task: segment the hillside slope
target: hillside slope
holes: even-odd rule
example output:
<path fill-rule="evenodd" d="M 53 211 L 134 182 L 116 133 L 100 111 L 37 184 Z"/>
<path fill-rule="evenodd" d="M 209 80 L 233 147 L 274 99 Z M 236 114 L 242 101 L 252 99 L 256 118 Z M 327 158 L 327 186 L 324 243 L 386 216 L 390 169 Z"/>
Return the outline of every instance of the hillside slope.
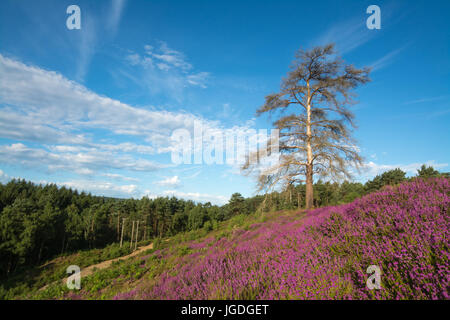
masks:
<path fill-rule="evenodd" d="M 248 220 L 245 227 L 233 228 L 233 220 L 223 230 L 217 230 L 198 240 L 169 242 L 160 250 L 154 250 L 131 261 L 118 263 L 85 279 L 80 292 L 69 293 L 66 289 L 60 288 L 46 297 L 71 299 L 98 298 L 131 299 L 449 299 L 449 230 L 450 180 L 445 178 L 425 180 L 418 180 L 394 187 L 389 187 L 345 205 L 317 209 L 306 213 L 277 213 L 259 222 Z M 366 270 L 371 264 L 381 267 L 381 290 L 369 290 L 366 286 L 368 275 Z"/>

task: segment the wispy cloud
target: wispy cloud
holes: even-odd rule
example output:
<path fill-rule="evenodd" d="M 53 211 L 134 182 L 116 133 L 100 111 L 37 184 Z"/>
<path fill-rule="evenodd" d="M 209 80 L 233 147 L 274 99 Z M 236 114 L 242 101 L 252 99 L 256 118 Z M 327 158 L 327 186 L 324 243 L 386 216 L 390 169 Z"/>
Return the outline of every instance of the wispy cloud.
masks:
<path fill-rule="evenodd" d="M 96 19 L 92 15 L 87 12 L 85 14 L 83 11 L 83 24 L 81 29 L 76 32 L 80 32 L 79 51 L 77 62 L 77 68 L 76 72 L 75 77 L 78 81 L 83 81 L 87 73 L 92 59 L 96 51 L 97 45 L 97 26 Z"/>
<path fill-rule="evenodd" d="M 147 56 L 152 57 L 161 63 L 165 65 L 168 69 L 175 68 L 180 69 L 186 72 L 194 67 L 185 60 L 184 54 L 168 47 L 167 43 L 160 41 L 159 51 L 160 53 L 151 46 L 146 44 L 145 48 L 145 52 Z"/>
<path fill-rule="evenodd" d="M 403 105 L 407 105 L 423 103 L 436 101 L 440 101 L 449 97 L 445 95 L 440 95 L 442 96 L 430 97 L 417 99 L 405 102 Z"/>
<path fill-rule="evenodd" d="M 335 43 L 338 52 L 343 55 L 352 51 L 361 46 L 376 36 L 377 33 L 367 29 L 365 20 L 361 15 L 353 18 L 343 21 L 332 26 L 319 36 L 313 43 L 315 45 L 324 45 L 330 43 Z"/>
<path fill-rule="evenodd" d="M 108 178 L 110 178 L 119 181 L 133 181 L 138 182 L 139 180 L 140 179 L 125 176 L 120 174 L 110 173 L 104 173 L 106 174 L 101 174 L 104 176 Z"/>
<path fill-rule="evenodd" d="M 120 24 L 121 19 L 123 11 L 125 7 L 127 0 L 112 0 L 112 4 L 111 2 L 109 17 L 107 21 L 107 27 L 111 32 L 114 36 Z"/>
<path fill-rule="evenodd" d="M 199 73 L 187 75 L 187 81 L 190 85 L 202 87 L 200 88 L 206 88 L 206 82 L 209 77 L 209 73 L 207 72 L 199 72 Z"/>
<path fill-rule="evenodd" d="M 388 53 L 382 57 L 370 64 L 369 67 L 371 67 L 372 71 L 372 72 L 377 71 L 387 66 L 393 62 L 397 56 L 401 51 L 406 48 L 406 45 L 399 48 L 393 50 Z"/>
<path fill-rule="evenodd" d="M 82 13 L 82 21 L 83 21 L 81 29 L 76 31 L 80 34 L 79 48 L 79 54 L 77 57 L 77 67 L 75 77 L 76 80 L 82 82 L 87 74 L 92 60 L 96 53 L 100 41 L 111 40 L 115 35 L 119 27 L 123 10 L 127 0 L 111 0 L 107 13 L 100 17 L 86 9 Z"/>
<path fill-rule="evenodd" d="M 442 116 L 449 114 L 450 114 L 450 109 L 446 109 L 446 110 L 435 111 L 435 112 L 430 113 L 427 115 L 428 119 Z"/>
<path fill-rule="evenodd" d="M 181 103 L 183 92 L 186 87 L 195 87 L 206 88 L 210 73 L 202 71 L 195 71 L 193 65 L 187 61 L 186 57 L 182 52 L 172 49 L 165 42 L 161 41 L 157 47 L 150 45 L 145 45 L 142 53 L 131 52 L 126 55 L 125 60 L 130 66 L 134 68 L 134 72 L 140 72 L 141 76 L 137 79 L 136 84 L 145 86 L 153 95 L 167 95 Z"/>
<path fill-rule="evenodd" d="M 382 33 L 384 29 L 391 28 L 393 25 L 398 23 L 406 17 L 410 10 L 405 11 L 403 6 L 393 0 L 392 2 L 383 5 L 382 10 L 381 30 L 371 30 L 367 28 L 366 19 L 370 16 L 361 10 L 359 14 L 352 16 L 334 24 L 312 41 L 312 45 L 322 45 L 330 43 L 335 43 L 339 54 L 344 55 L 364 45 L 368 42 L 374 39 Z"/>

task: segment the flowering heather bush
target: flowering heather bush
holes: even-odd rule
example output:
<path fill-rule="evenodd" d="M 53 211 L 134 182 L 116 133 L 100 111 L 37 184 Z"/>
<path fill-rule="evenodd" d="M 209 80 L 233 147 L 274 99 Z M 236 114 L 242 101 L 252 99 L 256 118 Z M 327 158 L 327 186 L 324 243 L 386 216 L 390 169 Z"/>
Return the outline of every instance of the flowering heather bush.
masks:
<path fill-rule="evenodd" d="M 116 296 L 116 298 L 153 299 L 449 299 L 449 231 L 450 179 L 437 178 L 428 180 L 418 180 L 395 187 L 389 187 L 345 205 L 317 209 L 309 212 L 301 219 L 297 216 L 283 216 L 269 222 L 256 224 L 246 230 L 238 230 L 229 238 L 209 239 L 191 246 L 193 252 L 176 258 L 173 269 L 166 270 L 149 283 L 143 282 L 131 292 Z M 370 290 L 365 286 L 369 275 L 365 272 L 369 265 L 377 265 L 382 269 L 380 290 Z"/>

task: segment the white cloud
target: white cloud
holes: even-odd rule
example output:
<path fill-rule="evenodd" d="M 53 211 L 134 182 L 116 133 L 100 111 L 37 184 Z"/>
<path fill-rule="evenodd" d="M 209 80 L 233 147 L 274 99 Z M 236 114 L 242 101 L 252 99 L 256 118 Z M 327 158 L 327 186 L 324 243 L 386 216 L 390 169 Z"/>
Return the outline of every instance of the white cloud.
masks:
<path fill-rule="evenodd" d="M 106 181 L 86 180 L 77 180 L 62 182 L 52 182 L 45 180 L 33 181 L 33 183 L 46 185 L 50 183 L 54 183 L 60 187 L 64 186 L 82 192 L 82 191 L 95 194 L 96 195 L 114 197 L 132 197 L 139 198 L 142 194 L 139 190 L 138 186 L 134 184 L 120 185 Z M 130 181 L 137 181 L 137 179 L 125 177 L 117 174 L 104 174 L 104 176 L 119 180 Z M 5 173 L 0 169 L 0 183 L 6 183 L 12 179 L 9 175 Z"/>
<path fill-rule="evenodd" d="M 0 163 L 5 163 L 33 168 L 42 168 L 51 173 L 62 171 L 72 172 L 83 176 L 103 176 L 114 180 L 133 181 L 127 178 L 111 175 L 110 170 L 149 171 L 161 169 L 171 165 L 164 165 L 148 160 L 146 156 L 158 153 L 170 152 L 172 146 L 171 137 L 174 130 L 183 128 L 192 134 L 194 125 L 197 121 L 202 123 L 203 129 L 212 131 L 223 130 L 234 133 L 241 131 L 246 132 L 253 123 L 247 123 L 246 126 L 224 129 L 218 121 L 210 121 L 189 113 L 162 111 L 151 108 L 138 108 L 98 94 L 56 72 L 45 70 L 35 66 L 28 65 L 0 54 L 0 137 L 12 139 L 21 142 L 0 145 Z M 208 195 L 193 193 L 189 195 L 195 199 L 206 199 Z M 108 139 L 98 139 L 106 136 L 97 136 L 98 131 L 106 132 Z M 112 190 L 109 183 L 100 185 L 105 189 Z M 211 196 L 213 200 L 221 201 L 220 196 Z M 119 136 L 121 142 L 114 144 L 114 140 Z M 196 82 L 202 77 L 193 77 Z M 168 48 L 166 53 L 171 54 Z"/>
<path fill-rule="evenodd" d="M 119 174 L 108 173 L 104 173 L 103 176 L 114 179 L 115 180 L 131 181 L 135 181 L 135 182 L 139 181 L 139 179 L 130 177 L 127 177 L 123 175 Z"/>
<path fill-rule="evenodd" d="M 135 144 L 133 143 L 127 142 L 116 144 L 104 144 L 87 142 L 83 142 L 83 145 L 49 145 L 48 148 L 53 151 L 58 152 L 70 152 L 75 153 L 93 151 L 123 152 L 124 153 L 134 153 L 152 155 L 156 153 L 155 149 L 151 146 Z"/>
<path fill-rule="evenodd" d="M 223 205 L 227 203 L 229 199 L 229 196 L 228 198 L 224 196 L 220 195 L 214 195 L 202 193 L 192 192 L 185 192 L 177 190 L 166 190 L 161 193 L 154 193 L 149 190 L 145 190 L 143 197 L 144 196 L 153 199 L 160 197 L 172 197 L 172 196 L 183 199 L 188 200 L 192 200 L 192 201 L 204 203 L 209 202 L 213 204 L 219 205 Z"/>
<path fill-rule="evenodd" d="M 219 124 L 214 121 L 207 121 L 188 113 L 179 113 L 146 109 L 133 107 L 116 100 L 96 94 L 78 83 L 69 80 L 58 73 L 27 65 L 0 55 L 0 104 L 4 105 L 0 110 L 2 117 L 0 117 L 0 134 L 4 137 L 45 143 L 76 144 L 86 144 L 90 141 L 79 131 L 89 129 L 105 129 L 119 135 L 131 135 L 141 137 L 153 144 L 153 146 L 137 146 L 122 144 L 116 148 L 135 149 L 145 153 L 151 152 L 153 147 L 167 146 L 170 142 L 170 137 L 173 131 L 178 128 L 186 128 L 192 131 L 194 120 L 202 120 L 205 127 L 215 127 Z"/>
<path fill-rule="evenodd" d="M 363 168 L 363 174 L 368 178 L 372 178 L 386 171 L 392 170 L 398 168 L 410 175 L 415 175 L 420 168 L 423 164 L 434 167 L 435 169 L 439 169 L 447 167 L 449 165 L 446 163 L 436 163 L 434 160 L 430 160 L 423 163 L 400 164 L 394 165 L 389 165 L 377 164 L 371 161 L 365 164 Z"/>
<path fill-rule="evenodd" d="M 188 113 L 152 110 L 137 108 L 95 93 L 83 86 L 67 79 L 58 73 L 27 65 L 0 55 L 0 125 L 0 136 L 17 140 L 36 142 L 46 144 L 54 152 L 39 151 L 41 156 L 51 156 L 59 159 L 66 153 L 77 153 L 76 157 L 94 155 L 105 160 L 112 156 L 112 152 L 149 154 L 170 152 L 171 136 L 174 130 L 183 128 L 192 133 L 195 122 L 201 122 L 204 130 L 216 131 L 223 129 L 217 121 L 209 121 Z M 93 142 L 89 130 L 104 129 L 116 135 L 125 135 L 144 140 L 148 143 L 144 145 L 128 142 L 109 144 Z M 138 168 L 153 167 L 144 161 L 121 156 Z M 253 123 L 249 123 L 245 126 L 228 128 L 229 132 L 247 131 Z M 39 152 L 35 149 L 25 151 L 29 154 Z M 122 157 L 111 157 L 116 160 Z"/>
<path fill-rule="evenodd" d="M 162 168 L 166 166 L 144 159 L 135 159 L 130 156 L 123 155 L 119 156 L 103 151 L 92 150 L 85 152 L 72 153 L 73 149 L 68 152 L 50 152 L 41 148 L 31 148 L 21 143 L 16 143 L 9 145 L 0 145 L 0 163 L 19 164 L 30 167 L 37 167 L 44 166 L 48 171 L 52 172 L 62 170 L 74 172 L 83 175 L 89 175 L 109 168 L 116 169 L 123 169 L 133 171 L 154 171 Z"/>
<path fill-rule="evenodd" d="M 218 195 L 214 195 L 201 193 L 191 192 L 185 192 L 174 190 L 167 190 L 163 192 L 163 195 L 168 196 L 174 196 L 178 198 L 186 199 L 191 200 L 198 202 L 210 202 L 214 204 L 222 205 L 227 203 L 228 202 L 228 198 L 224 196 Z"/>
<path fill-rule="evenodd" d="M 60 186 L 65 186 L 69 188 L 75 189 L 81 192 L 81 191 L 90 192 L 97 195 L 113 197 L 128 197 L 132 196 L 135 197 L 139 197 L 139 191 L 138 186 L 133 184 L 127 185 L 120 185 L 114 184 L 110 182 L 87 180 L 78 180 L 72 181 L 55 183 Z"/>
<path fill-rule="evenodd" d="M 128 142 L 123 142 L 125 143 L 113 144 L 90 144 L 94 147 L 101 150 L 116 151 L 124 152 L 128 153 L 135 152 L 141 154 L 155 154 L 155 150 L 156 149 L 151 146 L 145 145 L 140 145 Z"/>
<path fill-rule="evenodd" d="M 4 171 L 0 169 L 0 181 L 1 183 L 5 183 L 10 180 L 10 177 L 5 173 L 4 172 Z"/>
<path fill-rule="evenodd" d="M 6 138 L 21 140 L 40 142 L 53 143 L 82 144 L 86 143 L 87 141 L 83 134 L 76 133 L 71 133 L 62 126 L 58 129 L 51 125 L 48 125 L 42 120 L 35 119 L 32 115 L 17 112 L 17 108 L 4 107 L 3 109 L 0 109 L 0 136 Z M 0 101 L 3 101 L 1 92 L 0 94 Z"/>
<path fill-rule="evenodd" d="M 172 176 L 174 177 L 169 177 L 160 181 L 157 182 L 157 184 L 164 187 L 177 188 L 181 186 L 181 182 L 178 176 Z"/>

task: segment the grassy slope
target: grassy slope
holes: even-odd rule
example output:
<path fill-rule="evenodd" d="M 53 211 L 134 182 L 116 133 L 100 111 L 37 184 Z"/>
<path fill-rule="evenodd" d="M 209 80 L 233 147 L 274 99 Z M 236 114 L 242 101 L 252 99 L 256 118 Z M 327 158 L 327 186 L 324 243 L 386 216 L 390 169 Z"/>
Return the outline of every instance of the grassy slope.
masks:
<path fill-rule="evenodd" d="M 247 230 L 256 223 L 270 221 L 282 216 L 291 216 L 298 220 L 303 216 L 294 212 L 282 211 L 274 213 L 256 213 L 248 216 L 238 215 L 227 221 L 219 223 L 215 230 L 202 229 L 180 234 L 170 238 L 154 242 L 155 248 L 125 261 L 114 262 L 111 267 L 98 271 L 94 274 L 83 279 L 81 284 L 82 288 L 80 291 L 69 291 L 66 287 L 55 280 L 65 278 L 65 268 L 69 265 L 74 264 L 83 267 L 106 260 L 100 258 L 98 249 L 84 252 L 84 259 L 79 254 L 58 258 L 46 263 L 46 267 L 35 270 L 33 277 L 27 277 L 29 285 L 25 286 L 21 280 L 20 287 L 15 290 L 16 294 L 8 297 L 18 299 L 110 299 L 122 292 L 127 292 L 143 282 L 150 283 L 169 268 L 176 268 L 176 259 L 195 252 L 191 247 L 208 239 L 220 239 L 226 237 L 231 237 L 240 230 Z M 51 284 L 44 290 L 37 290 L 46 284 Z M 165 257 L 160 259 L 161 255 Z"/>
<path fill-rule="evenodd" d="M 448 298 L 449 250 L 449 216 L 450 194 L 449 179 L 435 179 L 427 182 L 419 181 L 384 190 L 357 200 L 352 204 L 320 209 L 307 213 L 301 212 L 279 212 L 235 217 L 218 225 L 216 230 L 199 230 L 178 235 L 168 240 L 155 243 L 155 248 L 126 261 L 121 261 L 82 280 L 82 289 L 73 293 L 61 285 L 53 285 L 42 291 L 34 291 L 18 298 L 49 299 L 206 299 L 247 299 L 272 298 L 276 299 L 341 298 L 369 299 L 374 298 L 429 298 Z M 382 290 L 368 290 L 364 284 L 368 276 L 365 272 L 369 264 L 378 264 L 382 269 Z M 61 266 L 70 261 L 61 260 Z"/>
<path fill-rule="evenodd" d="M 6 279 L 0 280 L 0 299 L 4 299 L 23 298 L 34 295 L 39 289 L 54 282 L 57 282 L 67 276 L 66 271 L 67 267 L 71 265 L 77 265 L 82 268 L 129 254 L 131 251 L 127 242 L 122 249 L 117 244 L 113 244 L 101 249 L 85 250 L 70 254 L 65 254 L 50 260 L 39 266 L 33 267 L 24 267 L 16 272 L 11 276 Z"/>

